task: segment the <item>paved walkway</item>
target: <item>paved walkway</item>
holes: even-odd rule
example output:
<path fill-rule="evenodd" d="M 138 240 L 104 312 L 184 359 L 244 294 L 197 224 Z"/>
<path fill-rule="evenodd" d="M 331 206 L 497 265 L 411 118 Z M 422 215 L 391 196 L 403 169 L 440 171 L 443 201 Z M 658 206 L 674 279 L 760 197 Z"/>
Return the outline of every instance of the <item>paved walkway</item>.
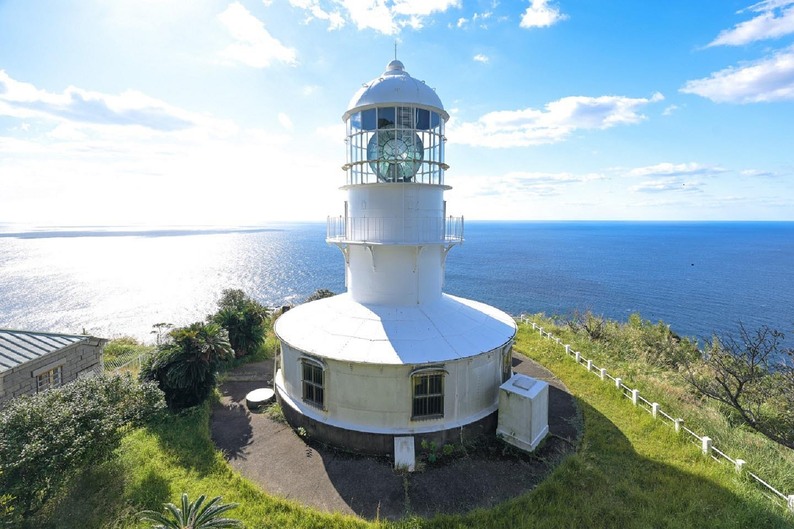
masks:
<path fill-rule="evenodd" d="M 531 456 L 501 453 L 495 442 L 491 447 L 442 465 L 428 466 L 422 471 L 404 475 L 395 472 L 388 458 L 367 457 L 348 454 L 302 439 L 288 425 L 273 421 L 265 413 L 252 413 L 244 406 L 247 392 L 258 387 L 272 387 L 273 361 L 247 364 L 228 374 L 221 388 L 223 398 L 213 411 L 211 423 L 211 437 L 232 466 L 269 493 L 299 502 L 324 511 L 358 515 L 365 518 L 397 519 L 409 514 L 428 516 L 438 513 L 458 513 L 481 507 L 489 507 L 533 489 L 564 455 L 571 452 L 580 432 L 581 418 L 573 398 L 562 384 L 547 369 L 517 354 L 514 360 L 514 371 L 547 381 L 550 385 L 549 425 L 551 434 L 535 454 Z"/>

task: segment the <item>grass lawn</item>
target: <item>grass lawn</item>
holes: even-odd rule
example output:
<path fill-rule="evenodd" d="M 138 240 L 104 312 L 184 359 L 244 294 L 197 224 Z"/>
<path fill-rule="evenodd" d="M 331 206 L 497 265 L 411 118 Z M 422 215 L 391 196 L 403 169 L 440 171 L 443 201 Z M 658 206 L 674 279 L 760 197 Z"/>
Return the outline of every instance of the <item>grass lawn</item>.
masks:
<path fill-rule="evenodd" d="M 729 466 L 702 456 L 697 446 L 678 437 L 671 428 L 633 406 L 615 390 L 567 358 L 558 345 L 541 338 L 522 325 L 515 349 L 544 364 L 566 384 L 581 405 L 584 421 L 584 433 L 579 451 L 562 462 L 546 481 L 529 493 L 492 508 L 458 516 L 438 516 L 432 519 L 409 518 L 398 522 L 369 522 L 347 516 L 326 514 L 268 495 L 233 471 L 214 448 L 209 437 L 209 405 L 172 417 L 159 425 L 128 433 L 116 460 L 78 478 L 67 493 L 51 505 L 34 527 L 130 529 L 147 527 L 135 521 L 134 513 L 143 509 L 159 509 L 163 502 L 176 500 L 184 490 L 192 498 L 200 494 L 223 496 L 223 501 L 241 504 L 228 515 L 243 520 L 248 528 L 515 528 L 674 528 L 709 527 L 732 528 L 794 528 L 794 517 L 762 494 Z"/>

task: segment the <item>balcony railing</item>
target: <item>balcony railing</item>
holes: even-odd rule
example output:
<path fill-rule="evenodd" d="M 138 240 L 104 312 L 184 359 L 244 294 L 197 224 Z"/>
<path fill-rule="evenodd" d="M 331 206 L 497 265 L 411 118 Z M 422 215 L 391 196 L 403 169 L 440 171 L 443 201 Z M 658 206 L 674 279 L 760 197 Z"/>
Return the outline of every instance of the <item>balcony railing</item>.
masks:
<path fill-rule="evenodd" d="M 381 244 L 458 244 L 463 241 L 464 225 L 464 217 L 426 217 L 412 218 L 354 217 L 335 216 L 327 218 L 327 234 L 326 238 L 328 242 L 370 243 Z"/>

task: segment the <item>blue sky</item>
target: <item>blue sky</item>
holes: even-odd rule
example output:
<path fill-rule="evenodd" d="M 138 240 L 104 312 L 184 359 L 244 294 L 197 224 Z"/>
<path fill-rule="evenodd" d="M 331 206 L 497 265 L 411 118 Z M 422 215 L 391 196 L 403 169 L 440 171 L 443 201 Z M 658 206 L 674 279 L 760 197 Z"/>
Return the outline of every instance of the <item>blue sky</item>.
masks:
<path fill-rule="evenodd" d="M 352 94 L 365 82 L 379 76 L 396 51 L 409 73 L 436 89 L 451 117 L 447 127 L 448 212 L 471 219 L 794 220 L 794 0 L 769 0 L 758 3 L 727 0 L 608 1 L 326 0 L 134 0 L 84 0 L 78 1 L 0 0 L 0 222 L 36 225 L 251 225 L 276 220 L 320 220 L 342 212 L 344 147 L 341 117 Z"/>

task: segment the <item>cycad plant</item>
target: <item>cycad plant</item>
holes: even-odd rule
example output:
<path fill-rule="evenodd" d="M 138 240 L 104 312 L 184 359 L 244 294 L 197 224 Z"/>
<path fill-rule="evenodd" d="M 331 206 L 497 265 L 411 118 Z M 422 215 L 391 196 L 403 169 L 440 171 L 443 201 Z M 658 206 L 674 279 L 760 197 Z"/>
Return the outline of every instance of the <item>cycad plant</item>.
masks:
<path fill-rule="evenodd" d="M 220 496 L 213 498 L 204 505 L 205 495 L 201 495 L 193 502 L 189 502 L 187 493 L 183 493 L 181 499 L 181 509 L 172 503 L 165 504 L 165 513 L 153 511 L 143 511 L 139 515 L 142 520 L 153 522 L 152 529 L 222 529 L 240 528 L 244 525 L 238 520 L 222 517 L 223 513 L 236 507 L 237 503 L 222 504 Z"/>

